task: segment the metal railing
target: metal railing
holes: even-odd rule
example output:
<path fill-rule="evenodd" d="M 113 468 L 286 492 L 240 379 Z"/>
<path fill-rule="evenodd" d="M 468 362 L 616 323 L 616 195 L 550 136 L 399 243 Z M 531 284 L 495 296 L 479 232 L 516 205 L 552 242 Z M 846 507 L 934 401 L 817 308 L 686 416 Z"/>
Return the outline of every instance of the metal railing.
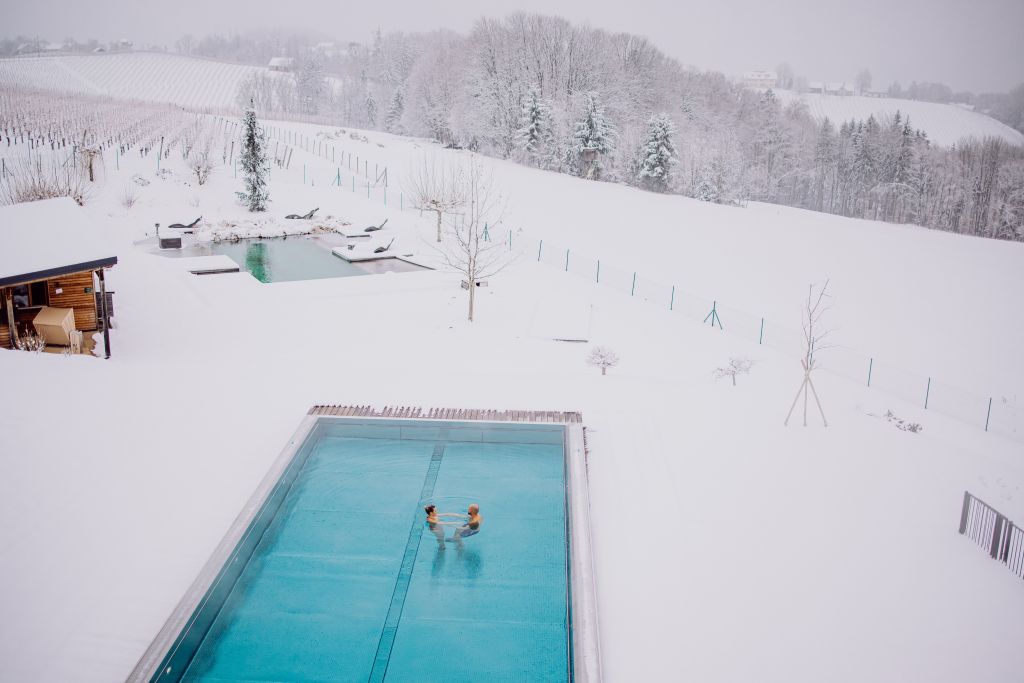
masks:
<path fill-rule="evenodd" d="M 989 553 L 991 558 L 1001 561 L 1018 577 L 1024 578 L 1024 531 L 999 512 L 965 490 L 959 529 L 959 533 L 968 537 Z"/>

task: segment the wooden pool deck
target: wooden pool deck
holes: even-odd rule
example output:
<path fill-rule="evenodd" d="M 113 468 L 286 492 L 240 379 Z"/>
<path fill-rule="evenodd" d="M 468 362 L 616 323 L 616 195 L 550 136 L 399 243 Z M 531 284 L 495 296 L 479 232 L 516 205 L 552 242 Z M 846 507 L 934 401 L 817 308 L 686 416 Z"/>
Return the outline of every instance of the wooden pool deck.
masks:
<path fill-rule="evenodd" d="M 407 418 L 472 421 L 513 422 L 579 424 L 583 422 L 581 413 L 568 411 L 536 411 L 451 408 L 427 408 L 408 406 L 386 406 L 380 409 L 367 405 L 350 406 L 344 405 L 315 405 L 309 411 L 308 415 L 321 416 L 391 418 Z"/>

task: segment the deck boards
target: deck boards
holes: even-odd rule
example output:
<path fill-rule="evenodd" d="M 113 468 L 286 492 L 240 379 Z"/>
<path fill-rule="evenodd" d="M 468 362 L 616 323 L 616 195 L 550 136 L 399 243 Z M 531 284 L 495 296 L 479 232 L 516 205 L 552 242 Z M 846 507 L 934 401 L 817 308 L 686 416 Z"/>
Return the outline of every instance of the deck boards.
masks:
<path fill-rule="evenodd" d="M 411 406 L 386 406 L 380 409 L 367 405 L 351 406 L 331 404 L 313 406 L 309 411 L 310 415 L 354 417 L 385 417 L 435 419 L 469 421 L 516 422 L 582 423 L 582 417 L 579 412 L 567 411 L 537 411 L 449 408 L 426 408 Z"/>

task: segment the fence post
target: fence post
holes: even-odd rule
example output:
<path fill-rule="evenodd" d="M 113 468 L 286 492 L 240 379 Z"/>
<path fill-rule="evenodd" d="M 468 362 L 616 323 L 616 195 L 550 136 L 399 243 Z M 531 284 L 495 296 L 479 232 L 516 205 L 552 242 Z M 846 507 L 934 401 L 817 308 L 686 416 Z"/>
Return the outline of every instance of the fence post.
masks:
<path fill-rule="evenodd" d="M 988 404 L 985 426 L 985 431 L 987 432 L 989 428 L 989 424 L 992 404 L 992 398 L 990 397 Z"/>
<path fill-rule="evenodd" d="M 570 251 L 567 247 L 566 254 L 565 271 L 568 272 L 569 262 Z"/>
<path fill-rule="evenodd" d="M 869 368 L 867 380 L 867 386 L 869 387 L 871 386 L 871 382 L 873 366 L 873 356 L 869 360 Z"/>
<path fill-rule="evenodd" d="M 632 282 L 631 292 L 631 296 L 635 296 L 636 276 L 637 276 L 636 272 L 634 272 Z"/>
<path fill-rule="evenodd" d="M 352 179 L 352 191 L 354 194 L 355 190 L 355 177 L 353 174 Z"/>
<path fill-rule="evenodd" d="M 965 534 L 967 527 L 971 499 L 971 495 L 965 489 L 964 495 L 959 530 L 959 534 Z"/>
<path fill-rule="evenodd" d="M 924 405 L 924 409 L 928 409 L 928 404 L 930 393 L 930 387 L 931 379 L 929 376 L 927 384 L 925 400 Z"/>
<path fill-rule="evenodd" d="M 997 512 L 992 535 L 990 549 L 990 556 L 994 559 L 999 559 L 1000 554 L 1000 542 L 1002 538 L 1002 533 L 1005 526 L 1006 518 L 1001 514 Z"/>
<path fill-rule="evenodd" d="M 538 259 L 537 257 L 538 263 L 541 259 L 541 257 L 543 242 L 542 238 L 539 242 L 538 251 Z"/>
<path fill-rule="evenodd" d="M 387 188 L 386 185 L 383 189 L 383 196 L 385 208 L 387 205 Z"/>
<path fill-rule="evenodd" d="M 670 305 L 670 310 L 673 310 L 674 304 L 675 285 L 673 285 L 672 288 L 671 292 Z"/>
<path fill-rule="evenodd" d="M 763 342 L 764 322 L 764 317 L 762 317 L 761 320 L 759 338 L 759 344 L 760 346 Z"/>
<path fill-rule="evenodd" d="M 400 210 L 404 210 L 404 193 L 400 193 Z"/>
<path fill-rule="evenodd" d="M 600 261 L 598 258 L 597 262 L 596 271 L 596 283 L 599 284 L 600 280 Z"/>

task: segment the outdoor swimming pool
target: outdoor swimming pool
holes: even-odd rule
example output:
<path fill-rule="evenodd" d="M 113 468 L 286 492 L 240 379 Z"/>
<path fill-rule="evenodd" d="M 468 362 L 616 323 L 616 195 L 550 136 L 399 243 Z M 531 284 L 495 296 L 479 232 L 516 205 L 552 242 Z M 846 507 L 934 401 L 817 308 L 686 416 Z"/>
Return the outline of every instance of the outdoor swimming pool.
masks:
<path fill-rule="evenodd" d="M 188 246 L 175 255 L 186 256 L 226 255 L 255 278 L 264 283 L 355 276 L 384 272 L 406 272 L 424 269 L 394 258 L 356 264 L 350 263 L 332 254 L 330 250 L 317 243 L 316 238 L 298 236 L 287 238 L 256 238 L 230 242 L 203 242 Z"/>
<path fill-rule="evenodd" d="M 145 681 L 574 681 L 565 425 L 320 419 L 294 453 L 192 613 Z M 442 512 L 464 512 L 470 501 L 481 504 L 481 532 L 462 543 L 440 543 L 424 522 L 423 504 L 434 502 Z"/>

